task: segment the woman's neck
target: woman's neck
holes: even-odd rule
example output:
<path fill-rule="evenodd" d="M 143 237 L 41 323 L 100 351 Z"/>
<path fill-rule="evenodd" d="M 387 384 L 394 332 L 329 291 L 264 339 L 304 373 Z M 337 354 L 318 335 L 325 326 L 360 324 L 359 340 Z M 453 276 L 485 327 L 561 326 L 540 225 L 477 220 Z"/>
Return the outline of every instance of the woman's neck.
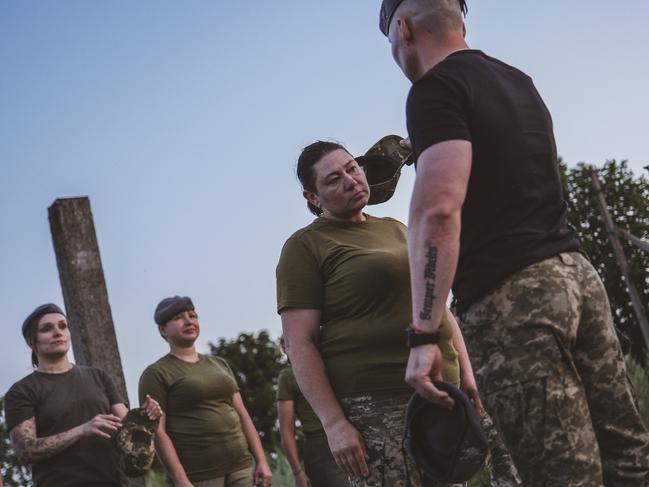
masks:
<path fill-rule="evenodd" d="M 326 219 L 338 221 L 350 222 L 354 223 L 363 222 L 367 219 L 365 215 L 362 211 L 358 213 L 351 215 L 335 215 L 325 209 L 321 216 Z"/>
<path fill-rule="evenodd" d="M 198 362 L 199 358 L 194 345 L 187 347 L 182 347 L 171 344 L 170 349 L 170 354 L 183 361 L 191 363 L 195 363 Z"/>
<path fill-rule="evenodd" d="M 73 365 L 69 361 L 67 355 L 58 358 L 38 357 L 39 364 L 36 370 L 43 373 L 56 374 L 64 373 L 70 370 Z"/>

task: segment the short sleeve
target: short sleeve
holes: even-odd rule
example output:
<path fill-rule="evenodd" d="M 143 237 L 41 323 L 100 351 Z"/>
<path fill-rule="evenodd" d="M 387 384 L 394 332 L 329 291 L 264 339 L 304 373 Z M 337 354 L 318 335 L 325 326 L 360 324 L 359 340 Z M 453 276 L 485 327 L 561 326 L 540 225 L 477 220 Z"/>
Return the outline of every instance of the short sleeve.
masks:
<path fill-rule="evenodd" d="M 111 376 L 104 371 L 100 369 L 96 369 L 104 389 L 104 391 L 108 399 L 111 406 L 119 403 L 126 404 L 126 401 L 121 395 L 118 391 L 114 381 Z"/>
<path fill-rule="evenodd" d="M 217 365 L 221 367 L 225 370 L 226 374 L 230 376 L 234 383 L 234 394 L 240 391 L 238 384 L 237 378 L 232 369 L 227 361 L 221 357 L 211 356 L 210 358 L 214 360 L 217 364 Z"/>
<path fill-rule="evenodd" d="M 282 250 L 276 272 L 277 288 L 277 309 L 278 313 L 287 308 L 316 309 L 322 309 L 323 299 L 323 289 L 321 269 L 314 255 L 301 240 L 295 237 L 291 237 L 287 241 Z"/>
<path fill-rule="evenodd" d="M 457 139 L 472 141 L 466 111 L 467 97 L 460 83 L 449 76 L 445 76 L 431 71 L 415 82 L 412 87 L 409 94 L 406 107 L 407 129 L 417 159 L 429 147 L 444 141 Z"/>
<path fill-rule="evenodd" d="M 36 416 L 36 400 L 33 394 L 30 393 L 29 389 L 18 383 L 13 385 L 4 398 L 4 403 L 6 431 L 9 432 L 16 426 L 26 420 Z"/>
<path fill-rule="evenodd" d="M 158 402 L 163 411 L 167 411 L 167 397 L 168 393 L 167 386 L 160 372 L 150 365 L 142 374 L 139 381 L 138 394 L 140 406 L 144 404 L 147 395 L 149 395 Z"/>
<path fill-rule="evenodd" d="M 291 368 L 285 368 L 279 373 L 278 380 L 277 401 L 295 401 L 295 380 Z"/>

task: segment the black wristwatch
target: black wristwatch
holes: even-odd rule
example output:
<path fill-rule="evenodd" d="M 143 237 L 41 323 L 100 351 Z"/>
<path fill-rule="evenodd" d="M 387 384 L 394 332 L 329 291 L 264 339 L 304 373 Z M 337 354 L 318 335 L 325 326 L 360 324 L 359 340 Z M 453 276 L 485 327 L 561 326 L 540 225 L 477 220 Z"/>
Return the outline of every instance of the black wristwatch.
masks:
<path fill-rule="evenodd" d="M 406 329 L 407 335 L 407 344 L 408 348 L 412 348 L 428 344 L 435 344 L 439 343 L 440 339 L 440 333 L 439 331 L 431 333 L 417 333 L 410 327 Z"/>

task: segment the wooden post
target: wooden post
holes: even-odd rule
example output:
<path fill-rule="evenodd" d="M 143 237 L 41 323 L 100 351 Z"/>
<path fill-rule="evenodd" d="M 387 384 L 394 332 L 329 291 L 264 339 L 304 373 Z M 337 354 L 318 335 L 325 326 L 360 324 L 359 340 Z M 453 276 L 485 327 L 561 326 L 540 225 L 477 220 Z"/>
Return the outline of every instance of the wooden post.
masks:
<path fill-rule="evenodd" d="M 630 277 L 628 265 L 622 246 L 618 238 L 617 232 L 611 216 L 601 187 L 598 180 L 596 171 L 592 168 L 591 173 L 591 180 L 597 201 L 612 248 L 622 274 L 629 293 L 636 318 L 642 332 L 647 348 L 649 348 L 649 323 L 645 312 L 644 305 Z"/>
<path fill-rule="evenodd" d="M 109 374 L 114 380 L 119 391 L 127 402 L 128 398 L 108 297 L 89 200 L 87 197 L 75 198 L 57 199 L 48 210 L 50 226 L 67 316 L 71 330 L 74 355 L 76 364 L 99 367 Z"/>
<path fill-rule="evenodd" d="M 71 331 L 74 355 L 76 364 L 99 367 L 111 376 L 123 398 L 128 403 L 128 395 L 114 328 L 89 199 L 85 197 L 75 198 L 57 199 L 48 210 L 50 226 L 67 316 Z M 144 477 L 128 478 L 128 487 L 145 487 Z"/>
<path fill-rule="evenodd" d="M 626 230 L 616 227 L 616 233 L 621 237 L 627 240 L 634 245 L 645 252 L 649 252 L 649 243 L 637 237 Z"/>

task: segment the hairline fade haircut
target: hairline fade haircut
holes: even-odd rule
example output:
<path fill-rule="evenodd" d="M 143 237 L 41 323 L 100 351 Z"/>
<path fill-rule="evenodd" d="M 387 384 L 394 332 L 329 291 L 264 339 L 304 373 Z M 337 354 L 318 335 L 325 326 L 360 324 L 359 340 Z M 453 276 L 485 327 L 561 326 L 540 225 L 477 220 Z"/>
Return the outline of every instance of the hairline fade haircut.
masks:
<path fill-rule="evenodd" d="M 461 31 L 463 26 L 463 15 L 467 10 L 466 3 L 461 0 L 404 0 L 397 8 L 392 18 L 392 22 L 399 16 L 405 15 L 411 18 L 431 35 L 436 36 L 451 31 Z"/>

